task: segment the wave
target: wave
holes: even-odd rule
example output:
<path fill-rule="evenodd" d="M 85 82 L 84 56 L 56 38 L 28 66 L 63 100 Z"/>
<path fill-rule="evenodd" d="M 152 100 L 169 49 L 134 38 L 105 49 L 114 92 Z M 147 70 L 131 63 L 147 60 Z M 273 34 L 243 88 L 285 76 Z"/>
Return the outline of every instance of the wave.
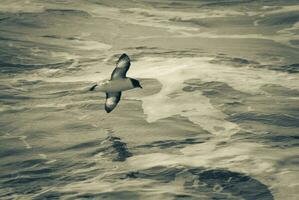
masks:
<path fill-rule="evenodd" d="M 229 118 L 228 119 L 233 122 L 237 122 L 239 123 L 249 121 L 255 121 L 261 123 L 279 126 L 282 127 L 299 127 L 298 120 L 298 118 L 294 116 L 287 115 L 281 114 L 264 114 L 251 112 L 249 113 L 250 112 L 246 113 L 235 114 Z"/>
<path fill-rule="evenodd" d="M 89 197 L 116 199 L 125 193 L 133 198 L 140 198 L 145 199 L 149 196 L 156 199 L 167 198 L 182 199 L 180 198 L 197 199 L 212 199 L 216 198 L 227 199 L 238 199 L 240 198 L 248 200 L 254 199 L 273 200 L 273 196 L 267 186 L 255 179 L 247 175 L 222 169 L 193 168 L 184 166 L 170 167 L 157 166 L 157 167 L 123 173 L 119 173 L 104 177 L 104 181 L 120 180 L 116 182 L 126 181 L 128 185 L 135 182 L 140 182 L 142 179 L 143 184 L 137 185 L 132 185 L 130 190 L 121 188 L 111 192 L 98 192 L 97 194 L 89 193 Z M 141 194 L 145 187 L 150 188 L 147 192 L 147 194 Z M 80 197 L 85 196 L 82 193 Z"/>
<path fill-rule="evenodd" d="M 45 64 L 25 64 L 15 63 L 11 63 L 0 61 L 0 71 L 3 73 L 15 73 L 38 69 L 43 68 L 58 69 L 60 68 L 69 66 L 73 64 L 74 62 L 74 60 L 68 60 L 64 62 Z"/>
<path fill-rule="evenodd" d="M 174 148 L 182 148 L 186 146 L 187 145 L 198 144 L 206 142 L 209 139 L 209 134 L 207 134 L 208 136 L 204 136 L 204 133 L 203 133 L 199 135 L 201 136 L 200 137 L 194 138 L 186 138 L 182 140 L 167 140 L 155 141 L 151 143 L 137 146 L 137 148 L 157 148 L 161 149 Z"/>

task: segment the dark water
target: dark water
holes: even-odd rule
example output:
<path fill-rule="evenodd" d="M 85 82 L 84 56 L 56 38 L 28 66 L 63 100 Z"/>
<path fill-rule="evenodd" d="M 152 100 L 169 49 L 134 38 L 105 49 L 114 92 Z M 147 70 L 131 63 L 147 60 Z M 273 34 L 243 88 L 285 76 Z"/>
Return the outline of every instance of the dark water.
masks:
<path fill-rule="evenodd" d="M 247 1 L 243 0 L 209 1 L 111 1 L 99 0 L 75 1 L 61 0 L 49 1 L 33 0 L 21 1 L 1 0 L 0 5 L 0 105 L 0 199 L 244 199 L 248 200 L 289 199 L 298 199 L 299 181 L 299 159 L 298 155 L 299 135 L 299 1 Z M 109 78 L 118 57 L 124 51 L 132 58 L 132 65 L 128 75 L 140 79 L 144 89 L 124 92 L 120 105 L 109 115 L 104 110 L 105 94 L 87 91 L 94 82 Z"/>

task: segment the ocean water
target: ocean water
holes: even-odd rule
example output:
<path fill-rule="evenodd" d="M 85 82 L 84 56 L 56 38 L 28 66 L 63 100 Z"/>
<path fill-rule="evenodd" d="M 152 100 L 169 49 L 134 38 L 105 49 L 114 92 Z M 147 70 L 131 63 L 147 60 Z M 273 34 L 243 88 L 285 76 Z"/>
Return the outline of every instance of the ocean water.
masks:
<path fill-rule="evenodd" d="M 292 200 L 299 199 L 299 47 L 299 2 L 290 0 L 279 1 L 215 0 L 186 1 L 174 0 L 153 1 L 65 0 L 0 0 L 0 126 L 0 199 L 144 199 L 148 200 L 167 199 Z M 127 76 L 139 79 L 143 88 L 124 92 L 117 108 L 107 115 L 104 109 L 105 93 L 87 91 L 96 82 L 109 78 L 117 59 L 123 53 L 127 53 L 133 61 Z"/>

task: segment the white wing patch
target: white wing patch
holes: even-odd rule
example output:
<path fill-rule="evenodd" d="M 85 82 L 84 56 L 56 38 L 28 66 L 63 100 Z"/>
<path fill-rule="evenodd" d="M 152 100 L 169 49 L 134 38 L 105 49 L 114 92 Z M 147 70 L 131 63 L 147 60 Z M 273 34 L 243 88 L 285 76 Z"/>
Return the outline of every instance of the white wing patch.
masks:
<path fill-rule="evenodd" d="M 116 67 L 119 68 L 124 68 L 128 66 L 128 60 L 124 59 L 123 59 L 118 62 Z"/>
<path fill-rule="evenodd" d="M 107 98 L 107 103 L 106 101 L 107 106 L 111 106 L 111 105 L 115 104 L 115 103 L 117 99 L 116 97 L 109 97 L 111 98 Z"/>
<path fill-rule="evenodd" d="M 116 66 L 111 75 L 111 80 L 115 79 L 126 78 L 126 74 L 130 67 L 130 59 L 127 54 L 122 54 L 116 64 Z"/>
<path fill-rule="evenodd" d="M 110 93 L 106 93 L 106 96 L 105 109 L 107 113 L 111 112 L 117 105 L 120 100 L 121 94 L 121 92 L 108 92 Z"/>

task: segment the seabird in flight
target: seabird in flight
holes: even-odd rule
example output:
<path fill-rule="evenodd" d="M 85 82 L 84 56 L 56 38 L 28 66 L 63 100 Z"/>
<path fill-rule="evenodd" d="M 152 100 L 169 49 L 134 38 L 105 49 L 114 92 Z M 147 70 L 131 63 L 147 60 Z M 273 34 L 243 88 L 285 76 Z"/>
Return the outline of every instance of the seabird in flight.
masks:
<path fill-rule="evenodd" d="M 115 108 L 120 100 L 122 91 L 128 90 L 136 88 L 142 88 L 138 80 L 132 78 L 126 77 L 126 74 L 129 69 L 130 65 L 130 60 L 129 56 L 124 53 L 124 54 L 121 55 L 116 64 L 116 66 L 111 75 L 111 76 L 110 80 L 101 82 L 101 83 L 93 85 L 90 89 L 90 91 L 94 91 L 97 86 L 97 90 L 101 91 L 106 93 L 106 97 L 105 108 L 106 112 L 109 113 Z"/>

